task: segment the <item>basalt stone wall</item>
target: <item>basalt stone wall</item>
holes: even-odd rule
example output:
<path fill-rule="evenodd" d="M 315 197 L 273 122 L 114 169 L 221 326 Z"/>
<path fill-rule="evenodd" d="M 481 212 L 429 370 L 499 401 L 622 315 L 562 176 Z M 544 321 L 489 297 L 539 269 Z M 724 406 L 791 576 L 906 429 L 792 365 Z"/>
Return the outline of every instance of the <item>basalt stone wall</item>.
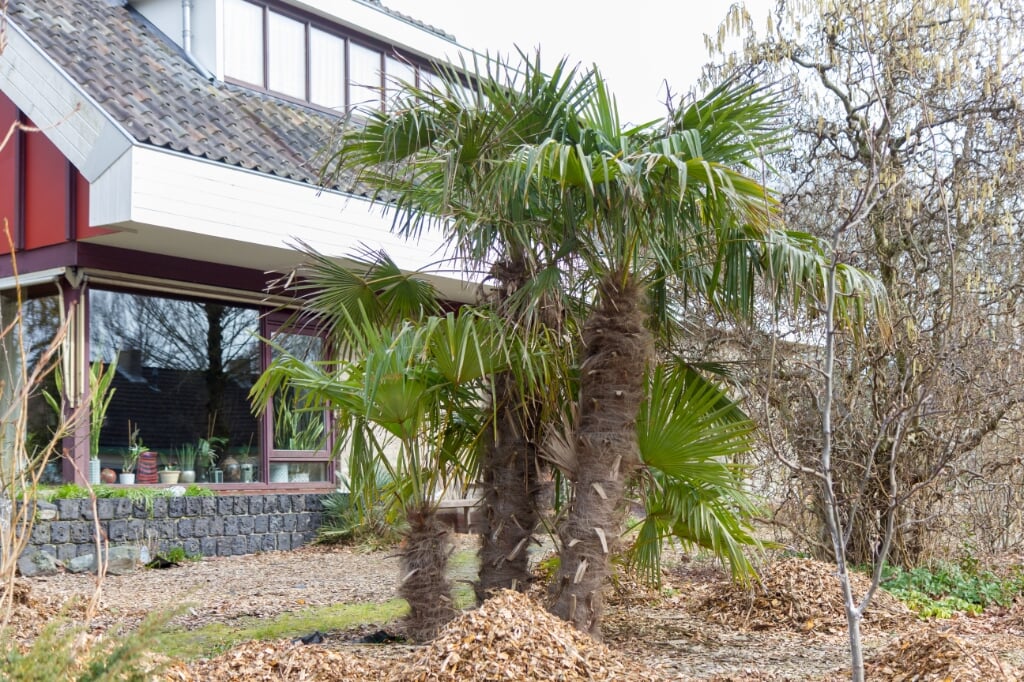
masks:
<path fill-rule="evenodd" d="M 96 505 L 99 526 L 111 545 L 143 544 L 158 552 L 180 546 L 190 555 L 227 556 L 297 548 L 311 541 L 322 520 L 321 496 L 316 494 L 267 494 L 211 497 L 183 497 L 154 499 L 151 507 L 125 499 L 98 499 Z M 31 546 L 53 555 L 62 561 L 95 552 L 95 518 L 90 500 L 62 499 L 54 502 L 57 508 L 56 519 L 35 521 L 30 542 Z"/>

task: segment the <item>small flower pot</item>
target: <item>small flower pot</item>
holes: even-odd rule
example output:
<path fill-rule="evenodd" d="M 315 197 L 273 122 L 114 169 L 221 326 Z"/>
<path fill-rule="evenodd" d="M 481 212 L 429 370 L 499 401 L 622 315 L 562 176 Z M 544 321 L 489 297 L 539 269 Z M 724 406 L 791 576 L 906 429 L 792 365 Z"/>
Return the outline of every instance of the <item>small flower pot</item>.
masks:
<path fill-rule="evenodd" d="M 179 477 L 178 482 L 185 484 L 190 484 L 196 482 L 196 472 L 193 470 L 182 470 Z"/>
<path fill-rule="evenodd" d="M 179 478 L 182 472 L 177 470 L 159 471 L 159 480 L 161 484 L 175 484 L 179 482 Z"/>
<path fill-rule="evenodd" d="M 135 476 L 134 472 L 132 473 L 120 473 L 119 480 L 120 484 L 125 485 L 135 485 Z"/>
<path fill-rule="evenodd" d="M 89 461 L 88 477 L 89 483 L 93 485 L 101 483 L 101 461 L 97 458 L 91 458 Z"/>

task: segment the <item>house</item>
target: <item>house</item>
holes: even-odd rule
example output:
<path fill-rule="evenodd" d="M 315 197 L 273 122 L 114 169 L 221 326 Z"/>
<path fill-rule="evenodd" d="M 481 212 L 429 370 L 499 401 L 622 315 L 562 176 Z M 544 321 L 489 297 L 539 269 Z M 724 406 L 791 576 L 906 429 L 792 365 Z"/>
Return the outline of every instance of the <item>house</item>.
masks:
<path fill-rule="evenodd" d="M 327 418 L 295 414 L 284 401 L 253 417 L 244 399 L 254 379 L 272 358 L 266 337 L 315 359 L 324 345 L 307 329 L 287 327 L 289 300 L 268 295 L 268 285 L 302 260 L 294 248 L 299 242 L 341 259 L 363 246 L 386 249 L 403 269 L 418 269 L 437 259 L 438 242 L 404 243 L 389 235 L 390 224 L 352 185 L 320 190 L 318 162 L 344 111 L 360 103 L 386 107 L 394 93 L 393 78 L 424 83 L 435 77 L 430 64 L 473 59 L 449 34 L 365 0 L 9 0 L 5 48 L 0 56 L 0 131 L 17 121 L 39 132 L 18 128 L 0 154 L 0 215 L 8 223 L 18 272 L 6 256 L 0 264 L 3 316 L 9 320 L 16 281 L 22 290 L 29 354 L 52 335 L 63 318 L 71 323 L 63 361 L 65 387 L 72 402 L 87 397 L 89 363 L 115 363 L 115 394 L 99 441 L 103 465 L 117 468 L 128 443 L 129 421 L 149 448 L 167 454 L 210 434 L 227 439 L 217 464 L 250 456 L 256 463 L 253 483 L 229 480 L 214 487 L 226 492 L 290 490 L 309 493 L 333 489 L 340 474 L 321 438 Z M 81 482 L 89 467 L 88 425 L 65 442 L 62 479 Z M 437 277 L 433 283 L 452 301 L 471 300 L 474 292 L 461 281 Z M 41 399 L 30 411 L 30 428 L 44 429 L 51 412 Z"/>

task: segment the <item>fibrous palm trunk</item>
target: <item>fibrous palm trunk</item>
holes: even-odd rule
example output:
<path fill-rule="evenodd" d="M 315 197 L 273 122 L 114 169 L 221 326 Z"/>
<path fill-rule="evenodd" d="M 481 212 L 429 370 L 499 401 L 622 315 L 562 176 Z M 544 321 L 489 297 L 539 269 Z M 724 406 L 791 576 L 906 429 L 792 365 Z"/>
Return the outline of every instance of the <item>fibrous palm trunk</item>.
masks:
<path fill-rule="evenodd" d="M 636 423 L 644 391 L 645 372 L 653 351 L 651 336 L 644 323 L 646 316 L 642 309 L 642 291 L 631 279 L 620 277 L 607 279 L 601 289 L 599 304 L 583 327 L 584 360 L 581 366 L 579 420 L 575 445 L 574 495 L 565 519 L 559 529 L 561 547 L 559 573 L 553 586 L 554 596 L 553 613 L 570 622 L 578 629 L 599 638 L 603 605 L 602 588 L 611 571 L 610 557 L 616 551 L 625 513 L 625 490 L 628 479 L 640 465 Z"/>
<path fill-rule="evenodd" d="M 439 629 L 456 615 L 451 594 L 451 584 L 446 575 L 448 559 L 452 546 L 450 531 L 447 525 L 437 519 L 432 507 L 425 504 L 408 509 L 407 515 L 408 527 L 406 532 L 401 560 L 402 579 L 398 595 L 407 601 L 410 609 L 406 622 L 408 635 L 415 641 L 427 641 L 434 637 Z"/>
<path fill-rule="evenodd" d="M 498 589 L 526 590 L 531 578 L 528 562 L 528 546 L 538 525 L 540 517 L 537 501 L 539 470 L 537 451 L 539 423 L 539 407 L 517 384 L 511 373 L 502 373 L 494 377 L 494 390 L 496 429 L 482 456 L 480 477 L 484 490 L 480 527 L 481 539 L 479 579 L 474 587 L 477 601 L 481 602 Z M 510 308 L 510 299 L 528 280 L 531 272 L 524 256 L 520 254 L 494 264 L 491 272 L 495 284 L 490 295 L 490 305 L 514 327 L 518 317 Z M 551 328 L 558 324 L 557 319 L 548 319 L 541 322 Z"/>
<path fill-rule="evenodd" d="M 481 530 L 480 571 L 475 590 L 478 602 L 482 602 L 496 590 L 503 589 L 525 590 L 529 583 L 528 546 L 539 520 L 539 513 L 535 502 L 537 487 L 537 465 L 536 440 L 530 432 L 534 427 L 534 420 L 529 406 L 523 404 L 522 396 L 510 375 L 503 374 L 495 377 L 495 394 L 498 401 L 497 424 L 493 440 L 485 451 L 481 465 L 484 493 Z"/>

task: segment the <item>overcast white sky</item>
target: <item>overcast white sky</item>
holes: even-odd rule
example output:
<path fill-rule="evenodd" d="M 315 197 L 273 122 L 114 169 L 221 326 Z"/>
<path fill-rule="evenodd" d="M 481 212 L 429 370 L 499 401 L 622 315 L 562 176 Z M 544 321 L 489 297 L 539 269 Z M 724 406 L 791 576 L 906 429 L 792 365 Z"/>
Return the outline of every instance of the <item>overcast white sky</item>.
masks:
<path fill-rule="evenodd" d="M 476 0 L 382 0 L 386 6 L 454 34 L 460 43 L 481 52 L 512 54 L 516 44 L 529 53 L 540 45 L 544 65 L 553 64 L 565 54 L 575 63 L 598 64 L 609 83 L 625 120 L 635 122 L 663 116 L 666 79 L 675 93 L 686 92 L 695 85 L 702 66 L 708 59 L 702 34 L 714 35 L 733 0 L 558 0 Z M 770 5 L 769 0 L 746 0 L 746 5 L 757 26 L 762 27 Z"/>

